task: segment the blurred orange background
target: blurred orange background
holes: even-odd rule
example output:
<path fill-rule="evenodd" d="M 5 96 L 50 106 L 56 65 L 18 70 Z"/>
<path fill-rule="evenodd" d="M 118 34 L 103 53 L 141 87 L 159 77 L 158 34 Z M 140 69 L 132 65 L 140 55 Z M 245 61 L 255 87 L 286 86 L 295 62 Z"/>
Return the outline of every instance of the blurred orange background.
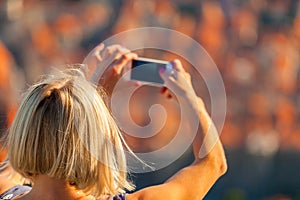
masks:
<path fill-rule="evenodd" d="M 205 199 L 283 199 L 300 199 L 300 177 L 298 170 L 300 166 L 300 125 L 299 120 L 300 106 L 300 2 L 296 0 L 215 0 L 211 1 L 185 0 L 91 0 L 85 1 L 75 0 L 53 1 L 15 0 L 1 0 L 0 6 L 0 130 L 3 135 L 12 120 L 23 91 L 43 74 L 48 73 L 53 65 L 57 67 L 72 63 L 80 63 L 92 48 L 110 36 L 132 28 L 151 26 L 170 28 L 190 36 L 202 45 L 213 59 L 220 71 L 224 81 L 227 97 L 227 116 L 221 136 L 228 156 L 229 171 L 215 186 Z M 178 106 L 157 96 L 147 98 L 147 94 L 159 93 L 158 88 L 141 88 L 133 101 L 136 111 L 133 117 L 138 124 L 143 125 L 149 123 L 147 112 L 151 104 L 159 102 L 166 106 L 169 113 L 166 126 L 162 132 L 156 136 L 142 141 L 127 136 L 128 142 L 134 150 L 142 152 L 152 150 L 166 144 L 176 131 L 178 120 Z M 169 173 L 164 176 L 156 175 L 153 180 L 146 176 L 136 180 L 138 188 L 163 181 L 177 169 L 190 162 L 191 152 L 187 151 L 182 162 L 173 167 L 166 169 Z M 170 59 L 176 56 L 167 53 L 142 51 L 140 55 L 160 59 Z M 209 98 L 204 83 L 194 81 L 194 87 L 209 104 Z M 183 60 L 184 65 L 188 71 L 192 73 L 192 66 Z"/>

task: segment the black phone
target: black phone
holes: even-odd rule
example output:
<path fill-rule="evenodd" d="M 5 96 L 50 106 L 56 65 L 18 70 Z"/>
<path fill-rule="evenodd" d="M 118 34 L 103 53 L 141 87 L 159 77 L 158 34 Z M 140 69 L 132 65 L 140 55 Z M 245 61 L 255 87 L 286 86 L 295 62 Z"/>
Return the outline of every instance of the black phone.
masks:
<path fill-rule="evenodd" d="M 153 59 L 147 58 L 143 58 L 139 57 L 139 58 L 132 60 L 132 67 L 130 77 L 131 80 L 134 80 L 142 82 L 148 84 L 152 85 L 156 85 L 160 86 L 165 84 L 159 73 L 160 69 L 168 70 L 172 70 L 172 66 L 170 62 L 166 61 Z"/>

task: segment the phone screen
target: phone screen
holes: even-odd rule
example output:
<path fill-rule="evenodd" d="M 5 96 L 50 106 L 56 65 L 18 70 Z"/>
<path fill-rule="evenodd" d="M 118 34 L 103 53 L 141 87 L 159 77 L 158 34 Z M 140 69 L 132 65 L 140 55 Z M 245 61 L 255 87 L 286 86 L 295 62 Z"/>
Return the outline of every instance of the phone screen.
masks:
<path fill-rule="evenodd" d="M 162 68 L 166 70 L 168 66 L 168 62 L 150 59 L 139 59 L 135 60 L 132 60 L 131 79 L 134 80 L 151 83 L 163 85 L 164 83 L 159 73 L 159 70 Z"/>

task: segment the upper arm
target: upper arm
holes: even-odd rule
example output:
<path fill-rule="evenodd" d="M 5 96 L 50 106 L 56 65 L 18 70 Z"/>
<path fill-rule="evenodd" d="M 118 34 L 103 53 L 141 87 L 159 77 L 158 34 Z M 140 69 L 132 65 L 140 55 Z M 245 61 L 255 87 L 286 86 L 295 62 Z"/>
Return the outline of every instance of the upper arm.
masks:
<path fill-rule="evenodd" d="M 164 184 L 154 186 L 143 189 L 127 196 L 127 200 L 166 200 L 164 199 L 178 200 L 203 199 L 204 197 L 216 181 L 224 172 L 214 165 L 212 161 L 203 160 L 201 163 L 197 163 L 185 168 L 180 171 Z"/>
<path fill-rule="evenodd" d="M 127 196 L 127 200 L 163 200 L 167 199 L 174 200 L 188 200 L 192 199 L 194 200 L 203 199 L 207 193 L 220 176 L 226 172 L 227 168 L 226 160 L 223 148 L 221 143 L 218 139 L 214 146 L 204 158 L 196 158 L 195 162 L 191 165 L 181 170 L 165 183 L 160 185 L 149 187 L 136 192 Z M 210 120 L 209 115 L 203 115 L 202 118 L 203 124 L 209 124 Z M 206 133 L 208 128 L 209 127 L 205 127 Z M 197 152 L 199 151 L 199 148 L 196 148 Z M 213 134 L 217 134 L 216 130 Z"/>

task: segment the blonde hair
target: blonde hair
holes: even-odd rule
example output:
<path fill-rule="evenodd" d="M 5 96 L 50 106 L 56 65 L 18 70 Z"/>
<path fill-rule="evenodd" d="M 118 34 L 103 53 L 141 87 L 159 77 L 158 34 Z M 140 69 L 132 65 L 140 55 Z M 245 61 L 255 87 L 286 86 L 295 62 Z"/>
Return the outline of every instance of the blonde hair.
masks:
<path fill-rule="evenodd" d="M 113 118 L 110 114 L 101 96 L 94 85 L 86 80 L 80 70 L 70 69 L 62 73 L 52 76 L 48 76 L 38 83 L 29 88 L 19 108 L 15 118 L 9 131 L 8 142 L 8 154 L 11 165 L 16 171 L 26 178 L 32 178 L 38 175 L 47 175 L 53 178 L 65 180 L 73 184 L 79 189 L 98 198 L 103 194 L 114 195 L 125 192 L 124 189 L 130 190 L 134 188 L 127 180 L 126 160 L 124 150 L 124 140 Z"/>

